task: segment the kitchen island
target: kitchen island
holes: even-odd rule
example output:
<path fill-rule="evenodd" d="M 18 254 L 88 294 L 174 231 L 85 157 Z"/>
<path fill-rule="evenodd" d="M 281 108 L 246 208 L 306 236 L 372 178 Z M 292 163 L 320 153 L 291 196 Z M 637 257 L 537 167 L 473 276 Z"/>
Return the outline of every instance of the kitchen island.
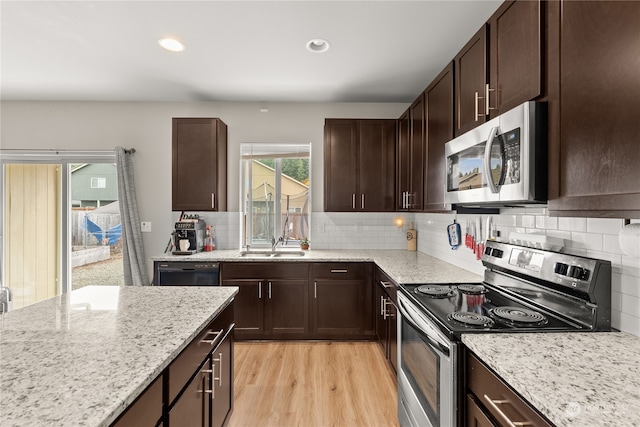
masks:
<path fill-rule="evenodd" d="M 601 427 L 640 426 L 640 338 L 625 333 L 605 332 L 590 333 L 542 333 L 520 334 L 464 334 L 462 340 L 469 349 L 514 390 L 531 404 L 543 415 L 557 426 L 568 427 L 577 426 Z"/>
<path fill-rule="evenodd" d="M 108 426 L 159 376 L 194 338 L 231 303 L 238 289 L 233 287 L 114 287 L 91 286 L 4 314 L 0 324 L 0 416 L 2 425 L 23 426 Z"/>

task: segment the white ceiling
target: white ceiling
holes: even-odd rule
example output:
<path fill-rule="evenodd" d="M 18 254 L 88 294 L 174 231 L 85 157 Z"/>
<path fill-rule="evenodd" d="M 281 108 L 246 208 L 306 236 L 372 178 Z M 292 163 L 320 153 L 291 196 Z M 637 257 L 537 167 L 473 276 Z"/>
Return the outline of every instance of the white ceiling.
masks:
<path fill-rule="evenodd" d="M 317 102 L 411 102 L 442 69 L 503 1 L 143 1 L 1 1 L 0 5 L 0 97 L 4 100 L 194 101 Z M 181 53 L 171 53 L 160 48 L 156 42 L 162 36 L 174 36 L 185 43 L 187 49 Z M 332 44 L 330 50 L 322 54 L 308 52 L 304 46 L 311 38 L 324 38 Z"/>

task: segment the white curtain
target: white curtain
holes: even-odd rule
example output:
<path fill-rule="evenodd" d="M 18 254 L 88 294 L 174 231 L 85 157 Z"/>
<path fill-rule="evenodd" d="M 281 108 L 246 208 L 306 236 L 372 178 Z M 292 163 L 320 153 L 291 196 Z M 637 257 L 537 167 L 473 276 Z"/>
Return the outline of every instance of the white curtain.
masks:
<path fill-rule="evenodd" d="M 124 283 L 128 286 L 142 286 L 150 284 L 146 265 L 140 222 L 135 189 L 132 155 L 135 153 L 135 149 L 127 150 L 121 147 L 116 147 L 116 153 L 118 184 L 118 194 L 122 224 L 124 275 Z"/>

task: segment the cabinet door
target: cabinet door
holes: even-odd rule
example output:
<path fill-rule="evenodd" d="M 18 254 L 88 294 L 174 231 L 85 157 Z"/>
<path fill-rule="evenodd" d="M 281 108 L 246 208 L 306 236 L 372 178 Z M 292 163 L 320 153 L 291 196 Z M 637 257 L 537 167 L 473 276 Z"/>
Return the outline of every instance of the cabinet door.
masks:
<path fill-rule="evenodd" d="M 395 180 L 396 176 L 395 161 L 396 129 L 394 120 L 358 120 L 358 137 L 359 181 L 358 192 L 356 203 L 356 210 L 375 212 L 392 212 L 395 208 Z"/>
<path fill-rule="evenodd" d="M 409 137 L 410 151 L 410 155 L 409 164 L 410 168 L 409 179 L 409 206 L 411 211 L 421 211 L 423 207 L 423 171 L 425 159 L 425 113 L 424 94 L 421 94 L 410 107 L 410 133 Z"/>
<path fill-rule="evenodd" d="M 549 24 L 551 29 L 558 25 L 559 77 L 559 112 L 550 104 L 550 121 L 555 120 L 554 113 L 558 115 L 560 121 L 550 123 L 550 137 L 549 212 L 555 215 L 630 217 L 640 218 L 640 139 L 640 121 L 637 114 L 640 109 L 640 88 L 637 70 L 640 70 L 640 56 L 637 52 L 640 17 L 640 1 L 616 2 L 601 1 L 583 2 L 563 1 L 556 20 Z M 557 7 L 555 1 L 547 7 Z"/>
<path fill-rule="evenodd" d="M 489 99 L 484 99 L 485 107 L 489 105 L 490 117 L 494 117 L 515 107 L 527 101 L 533 100 L 542 94 L 542 60 L 543 38 L 542 9 L 541 0 L 528 0 L 526 1 L 506 1 L 489 20 L 490 36 L 490 86 Z"/>
<path fill-rule="evenodd" d="M 398 353 L 397 330 L 398 325 L 397 320 L 397 308 L 391 300 L 387 306 L 388 335 L 388 355 L 389 361 L 395 373 L 398 369 Z"/>
<path fill-rule="evenodd" d="M 143 393 L 135 402 L 128 407 L 126 411 L 111 427 L 155 427 L 162 416 L 163 405 L 162 402 L 162 392 L 163 378 L 161 374 Z"/>
<path fill-rule="evenodd" d="M 484 93 L 486 89 L 487 77 L 487 51 L 486 47 L 487 27 L 485 24 L 463 48 L 454 59 L 455 65 L 455 79 L 456 113 L 455 136 L 458 136 L 486 121 L 484 106 Z"/>
<path fill-rule="evenodd" d="M 427 153 L 426 157 L 424 211 L 445 211 L 447 207 L 444 201 L 445 173 L 445 157 L 444 152 L 445 144 L 453 138 L 454 118 L 454 93 L 453 89 L 454 81 L 454 75 L 453 62 L 446 67 L 425 91 L 426 113 L 426 139 Z"/>
<path fill-rule="evenodd" d="M 410 168 L 409 161 L 410 157 L 409 150 L 409 135 L 410 125 L 409 118 L 410 112 L 408 109 L 398 120 L 397 154 L 397 202 L 396 204 L 397 210 L 408 210 L 406 194 L 408 194 L 409 188 L 409 182 Z"/>
<path fill-rule="evenodd" d="M 194 211 L 226 211 L 226 125 L 221 120 L 214 118 L 173 118 L 172 147 L 172 210 L 177 211 L 187 210 Z"/>
<path fill-rule="evenodd" d="M 325 124 L 324 158 L 325 182 L 325 212 L 349 212 L 354 211 L 356 207 L 358 166 L 357 157 L 357 121 L 345 119 L 326 119 Z"/>
<path fill-rule="evenodd" d="M 314 283 L 314 321 L 316 334 L 320 336 L 333 336 L 344 337 L 362 335 L 364 331 L 363 321 L 364 315 L 364 284 L 362 280 L 339 280 L 317 279 Z"/>
<path fill-rule="evenodd" d="M 235 336 L 237 339 L 248 338 L 259 338 L 265 333 L 264 320 L 264 315 L 265 281 L 258 279 L 227 279 L 223 281 L 225 286 L 238 286 L 239 291 L 234 300 Z"/>
<path fill-rule="evenodd" d="M 211 368 L 211 361 L 208 357 L 207 360 L 200 369 L 170 410 L 168 415 L 170 427 L 180 427 L 184 426 L 197 427 L 210 427 L 212 387 L 210 374 Z"/>
<path fill-rule="evenodd" d="M 389 353 L 388 340 L 389 336 L 388 329 L 388 324 L 385 314 L 384 316 L 385 304 L 387 299 L 386 294 L 380 285 L 375 286 L 374 301 L 375 325 L 376 336 L 378 341 L 381 345 L 386 358 L 389 358 Z"/>
<path fill-rule="evenodd" d="M 233 334 L 230 333 L 212 353 L 211 357 L 212 361 L 212 385 L 211 389 L 213 390 L 211 427 L 221 427 L 224 423 L 232 408 L 233 388 Z"/>
<path fill-rule="evenodd" d="M 266 295 L 265 295 L 267 307 L 265 327 L 266 332 L 273 337 L 292 335 L 306 335 L 309 331 L 308 281 L 308 278 L 304 279 L 286 279 L 268 280 L 266 286 Z"/>

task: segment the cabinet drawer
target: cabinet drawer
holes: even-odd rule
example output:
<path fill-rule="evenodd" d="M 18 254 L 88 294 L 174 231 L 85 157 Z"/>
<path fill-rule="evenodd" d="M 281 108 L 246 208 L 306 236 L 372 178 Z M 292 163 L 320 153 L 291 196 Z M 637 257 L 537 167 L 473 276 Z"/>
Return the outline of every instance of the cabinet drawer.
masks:
<path fill-rule="evenodd" d="M 469 353 L 468 362 L 468 386 L 477 399 L 486 409 L 489 414 L 496 420 L 500 426 L 517 425 L 525 425 L 535 427 L 550 427 L 551 425 L 540 415 L 523 399 L 511 389 L 498 377 L 473 355 Z"/>
<path fill-rule="evenodd" d="M 168 369 L 169 375 L 169 403 L 171 403 L 185 386 L 212 349 L 221 342 L 227 330 L 231 325 L 233 321 L 234 309 L 232 303 L 223 310 L 179 355 L 171 364 Z"/>
<path fill-rule="evenodd" d="M 397 305 L 397 284 L 390 279 L 387 275 L 378 268 L 376 268 L 375 279 L 375 283 L 382 288 L 389 298 Z"/>
<path fill-rule="evenodd" d="M 230 279 L 277 279 L 281 278 L 292 279 L 307 279 L 309 271 L 309 263 L 303 262 L 281 262 L 276 261 L 272 262 L 262 262 L 258 263 L 244 262 L 230 262 L 222 264 L 222 281 Z"/>
<path fill-rule="evenodd" d="M 312 266 L 312 278 L 324 278 L 340 280 L 357 279 L 365 279 L 365 263 L 314 263 Z"/>

